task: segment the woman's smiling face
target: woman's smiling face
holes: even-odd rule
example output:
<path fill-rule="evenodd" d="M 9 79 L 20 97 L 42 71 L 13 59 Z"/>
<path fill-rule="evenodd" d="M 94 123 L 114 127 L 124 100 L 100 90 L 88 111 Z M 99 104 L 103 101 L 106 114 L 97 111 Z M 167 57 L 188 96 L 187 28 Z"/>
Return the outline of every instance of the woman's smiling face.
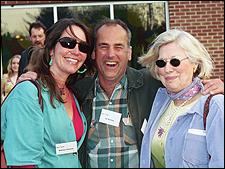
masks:
<path fill-rule="evenodd" d="M 168 90 L 172 92 L 178 92 L 185 88 L 192 83 L 193 75 L 195 67 L 195 65 L 191 63 L 186 54 L 184 49 L 183 49 L 175 43 L 177 42 L 172 42 L 167 44 L 160 47 L 159 52 L 159 59 L 166 61 L 166 65 L 164 67 L 160 68 L 156 66 L 156 72 L 159 76 L 161 81 Z M 175 58 L 180 60 L 180 65 L 176 67 L 171 65 L 169 61 L 173 58 Z"/>

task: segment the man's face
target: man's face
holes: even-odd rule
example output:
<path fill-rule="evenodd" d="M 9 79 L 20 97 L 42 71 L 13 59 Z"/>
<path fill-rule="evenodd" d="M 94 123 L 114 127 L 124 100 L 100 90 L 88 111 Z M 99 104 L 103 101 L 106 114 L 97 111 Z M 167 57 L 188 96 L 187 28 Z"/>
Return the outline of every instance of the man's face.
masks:
<path fill-rule="evenodd" d="M 42 47 L 44 46 L 45 36 L 45 34 L 43 28 L 33 28 L 32 27 L 31 32 L 30 40 L 33 46 L 37 46 Z"/>
<path fill-rule="evenodd" d="M 125 74 L 127 65 L 129 60 L 131 60 L 131 48 L 128 44 L 128 37 L 126 31 L 119 25 L 104 25 L 98 30 L 97 35 L 97 39 L 95 47 L 95 52 L 92 58 L 95 59 L 96 65 L 98 70 L 98 74 L 100 81 L 100 83 L 104 81 L 106 82 L 107 81 L 113 83 L 118 83 L 121 79 L 124 74 Z"/>

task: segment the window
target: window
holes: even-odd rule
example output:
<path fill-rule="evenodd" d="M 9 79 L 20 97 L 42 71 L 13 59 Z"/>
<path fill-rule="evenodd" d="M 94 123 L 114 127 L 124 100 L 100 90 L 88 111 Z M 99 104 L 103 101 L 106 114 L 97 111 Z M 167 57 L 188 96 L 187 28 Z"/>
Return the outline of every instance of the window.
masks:
<path fill-rule="evenodd" d="M 131 43 L 132 49 L 132 61 L 130 62 L 130 66 L 133 67 L 138 68 L 142 68 L 140 67 L 142 66 L 137 63 L 137 58 L 146 52 L 147 48 L 151 44 L 152 40 L 156 38 L 156 36 L 166 30 L 165 19 L 165 8 L 164 3 L 160 2 L 156 2 L 152 3 L 129 4 L 116 5 L 114 6 L 115 18 L 118 18 L 122 20 L 126 23 L 127 23 L 129 28 L 130 28 L 132 35 Z"/>
<path fill-rule="evenodd" d="M 59 19 L 66 17 L 71 17 L 80 19 L 82 21 L 88 26 L 93 29 L 96 23 L 100 20 L 106 17 L 109 18 L 110 18 L 110 9 L 109 5 L 100 5 L 96 6 L 97 5 L 93 6 L 82 6 L 64 7 L 59 7 L 57 8 L 58 18 Z"/>
<path fill-rule="evenodd" d="M 10 57 L 21 52 L 30 45 L 28 30 L 30 23 L 36 20 L 39 20 L 44 23 L 47 28 L 59 19 L 66 17 L 72 17 L 80 19 L 91 28 L 94 28 L 95 24 L 104 17 L 112 18 L 118 18 L 127 23 L 132 33 L 131 45 L 133 50 L 132 55 L 133 58 L 129 65 L 135 68 L 142 68 L 137 62 L 137 58 L 143 54 L 156 36 L 166 30 L 166 23 L 168 22 L 166 19 L 166 1 L 128 1 L 118 2 L 111 1 L 109 2 L 91 2 L 87 3 L 83 2 L 73 3 L 68 4 L 28 5 L 24 6 L 20 5 L 12 7 L 10 6 L 5 6 L 1 7 L 1 29 L 2 45 L 1 49 L 2 65 L 4 72 L 6 71 L 7 63 Z"/>

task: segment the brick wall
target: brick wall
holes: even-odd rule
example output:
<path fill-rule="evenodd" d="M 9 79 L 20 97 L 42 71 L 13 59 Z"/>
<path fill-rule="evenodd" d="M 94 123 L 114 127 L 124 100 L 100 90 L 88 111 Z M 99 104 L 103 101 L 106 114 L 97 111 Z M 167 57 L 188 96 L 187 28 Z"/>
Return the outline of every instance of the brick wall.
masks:
<path fill-rule="evenodd" d="M 215 65 L 213 76 L 224 80 L 224 1 L 169 1 L 169 14 L 170 28 L 179 27 L 186 31 L 187 31 L 200 40 L 204 44 L 214 61 Z"/>

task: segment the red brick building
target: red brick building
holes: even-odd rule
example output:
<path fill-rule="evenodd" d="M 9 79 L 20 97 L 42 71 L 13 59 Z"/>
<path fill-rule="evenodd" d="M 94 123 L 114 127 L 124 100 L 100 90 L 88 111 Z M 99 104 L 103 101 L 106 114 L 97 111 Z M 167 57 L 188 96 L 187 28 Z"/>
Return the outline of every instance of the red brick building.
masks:
<path fill-rule="evenodd" d="M 189 32 L 200 40 L 205 46 L 209 52 L 213 59 L 215 63 L 215 67 L 213 76 L 220 78 L 224 81 L 224 1 L 169 1 L 168 9 L 169 11 L 169 22 L 171 28 L 176 27 L 181 27 L 185 30 Z"/>
<path fill-rule="evenodd" d="M 167 1 L 169 26 L 171 28 L 180 27 L 184 30 L 189 32 L 200 40 L 206 47 L 213 59 L 215 63 L 215 67 L 214 71 L 213 76 L 224 80 L 224 1 Z M 1 6 L 8 5 L 23 5 L 57 3 L 57 4 L 62 3 L 76 3 L 73 1 L 1 1 Z M 93 1 L 82 1 L 86 3 Z M 76 2 L 82 2 L 81 0 Z"/>

